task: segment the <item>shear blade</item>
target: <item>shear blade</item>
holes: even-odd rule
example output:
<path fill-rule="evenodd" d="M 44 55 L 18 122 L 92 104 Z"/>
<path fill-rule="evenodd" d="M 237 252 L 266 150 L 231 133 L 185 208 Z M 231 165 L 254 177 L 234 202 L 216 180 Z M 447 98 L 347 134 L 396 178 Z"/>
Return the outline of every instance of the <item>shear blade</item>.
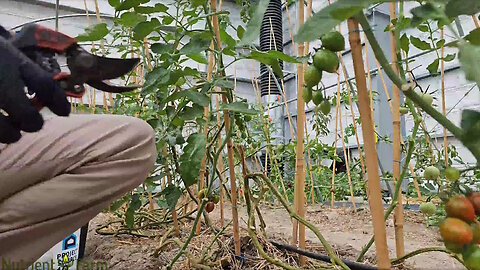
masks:
<path fill-rule="evenodd" d="M 122 93 L 132 91 L 140 87 L 139 85 L 124 86 L 114 85 L 106 82 L 100 81 L 90 81 L 86 83 L 96 89 L 111 93 Z"/>
<path fill-rule="evenodd" d="M 139 63 L 140 59 L 137 58 L 127 59 L 108 58 L 97 56 L 97 69 L 98 75 L 101 80 L 105 80 L 114 79 L 122 76 L 126 74 L 132 70 Z"/>
<path fill-rule="evenodd" d="M 67 53 L 67 63 L 73 78 L 74 77 L 80 83 L 91 81 L 98 81 L 114 79 L 123 76 L 129 72 L 139 63 L 140 59 L 136 58 L 129 59 L 115 58 L 110 58 L 94 55 L 79 47 L 76 47 Z"/>

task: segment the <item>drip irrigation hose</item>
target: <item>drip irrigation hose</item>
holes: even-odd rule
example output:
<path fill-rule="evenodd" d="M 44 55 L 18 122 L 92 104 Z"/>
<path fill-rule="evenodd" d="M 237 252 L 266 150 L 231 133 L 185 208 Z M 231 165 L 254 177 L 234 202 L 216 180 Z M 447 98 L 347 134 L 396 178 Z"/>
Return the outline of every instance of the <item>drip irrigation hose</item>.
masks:
<path fill-rule="evenodd" d="M 312 252 L 307 250 L 301 249 L 297 247 L 290 245 L 281 243 L 271 240 L 269 242 L 278 248 L 288 251 L 296 253 L 307 257 L 325 262 L 331 263 L 331 260 L 329 256 L 317 253 Z M 351 268 L 351 270 L 378 270 L 378 268 L 374 266 L 359 263 L 343 259 L 341 259 L 347 266 Z"/>

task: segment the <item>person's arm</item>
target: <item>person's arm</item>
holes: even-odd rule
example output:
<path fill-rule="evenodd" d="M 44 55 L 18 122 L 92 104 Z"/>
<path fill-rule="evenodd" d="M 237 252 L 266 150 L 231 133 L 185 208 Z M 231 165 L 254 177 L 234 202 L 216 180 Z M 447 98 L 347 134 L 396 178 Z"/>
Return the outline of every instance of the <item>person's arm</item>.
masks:
<path fill-rule="evenodd" d="M 33 93 L 38 100 L 56 114 L 60 116 L 68 116 L 70 112 L 70 105 L 63 91 L 57 82 L 53 80 L 53 75 L 43 69 L 15 47 L 11 43 L 5 36 L 9 33 L 2 27 L 0 31 L 4 34 L 0 34 L 0 143 L 8 144 L 18 141 L 21 137 L 21 131 L 28 132 L 35 132 L 41 129 L 43 125 L 43 119 L 37 109 L 28 98 L 24 90 L 25 86 Z"/>

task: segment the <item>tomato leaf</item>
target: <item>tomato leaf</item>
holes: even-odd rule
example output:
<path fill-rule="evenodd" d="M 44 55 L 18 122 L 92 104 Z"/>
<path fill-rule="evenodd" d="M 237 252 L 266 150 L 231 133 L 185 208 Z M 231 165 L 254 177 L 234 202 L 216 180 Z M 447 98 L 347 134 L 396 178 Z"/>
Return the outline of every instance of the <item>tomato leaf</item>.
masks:
<path fill-rule="evenodd" d="M 139 14 L 135 12 L 124 12 L 116 21 L 120 24 L 127 27 L 132 27 L 139 23 L 144 21 L 146 20 L 146 16 Z"/>
<path fill-rule="evenodd" d="M 440 47 L 444 46 L 445 42 L 445 39 L 440 39 L 440 40 L 436 42 L 436 47 L 438 48 L 442 48 Z"/>
<path fill-rule="evenodd" d="M 111 6 L 115 8 L 119 5 L 120 5 L 120 0 L 108 0 L 108 2 L 110 5 Z"/>
<path fill-rule="evenodd" d="M 125 213 L 125 222 L 128 228 L 133 228 L 134 222 L 134 217 L 135 211 L 130 208 L 129 207 Z"/>
<path fill-rule="evenodd" d="M 269 0 L 260 0 L 260 1 L 257 5 L 255 10 L 248 23 L 246 27 L 246 30 L 243 36 L 243 37 L 239 43 L 240 46 L 249 45 L 250 45 L 258 38 L 262 22 L 264 15 L 265 12 L 269 3 Z"/>
<path fill-rule="evenodd" d="M 191 89 L 185 91 L 186 93 L 186 97 L 187 97 L 194 103 L 204 107 L 209 105 L 210 103 L 210 99 L 205 93 L 201 93 Z"/>
<path fill-rule="evenodd" d="M 95 24 L 90 26 L 85 29 L 85 33 L 79 34 L 76 38 L 76 40 L 80 42 L 91 41 L 97 41 L 103 39 L 109 32 L 106 23 L 98 23 L 100 24 Z"/>
<path fill-rule="evenodd" d="M 205 135 L 198 133 L 194 133 L 189 136 L 187 140 L 187 145 L 183 149 L 184 153 L 180 156 L 179 163 L 180 163 L 179 170 L 185 185 L 187 187 L 196 183 L 200 173 L 200 169 L 201 161 L 205 153 L 206 144 Z"/>
<path fill-rule="evenodd" d="M 165 200 L 169 210 L 173 210 L 182 194 L 182 192 L 177 186 L 173 185 L 168 185 L 165 189 L 161 191 L 161 194 L 165 196 Z"/>
<path fill-rule="evenodd" d="M 208 64 L 208 60 L 207 59 L 203 54 L 199 52 L 200 53 L 188 54 L 187 57 L 199 63 L 204 64 Z"/>
<path fill-rule="evenodd" d="M 438 72 L 439 63 L 439 59 L 438 58 L 434 60 L 427 68 L 427 69 L 430 73 L 431 74 L 437 74 Z"/>
<path fill-rule="evenodd" d="M 430 44 L 416 37 L 412 36 L 411 35 L 410 40 L 411 44 L 417 48 L 421 50 L 427 50 L 431 49 L 431 48 Z"/>
<path fill-rule="evenodd" d="M 459 60 L 461 64 L 461 67 L 465 73 L 465 78 L 471 81 L 475 81 L 478 84 L 480 84 L 480 46 L 476 46 L 466 43 L 459 43 Z"/>
<path fill-rule="evenodd" d="M 138 23 L 133 29 L 133 39 L 138 40 L 142 40 L 157 28 L 160 24 L 159 20 L 155 18 L 154 18 L 149 21 L 146 21 Z"/>
<path fill-rule="evenodd" d="M 455 52 L 454 54 L 449 54 L 442 59 L 446 62 L 449 62 L 454 60 L 456 56 Z"/>
<path fill-rule="evenodd" d="M 224 88 L 232 89 L 234 88 L 234 84 L 233 82 L 228 80 L 221 79 L 216 81 L 215 80 L 215 85 L 219 87 Z"/>
<path fill-rule="evenodd" d="M 197 34 L 192 37 L 188 43 L 183 46 L 180 50 L 180 53 L 188 55 L 189 54 L 193 54 L 202 52 L 209 48 L 211 42 L 210 38 L 206 36 L 201 34 Z"/>
<path fill-rule="evenodd" d="M 480 10 L 480 1 L 476 0 L 450 0 L 447 4 L 445 10 L 447 16 L 452 17 L 456 17 L 460 15 L 473 15 L 479 12 Z"/>
<path fill-rule="evenodd" d="M 477 142 L 480 138 L 478 135 L 480 131 L 480 112 L 472 110 L 467 109 L 462 111 L 461 128 L 463 129 L 464 133 L 463 137 L 463 141 L 467 143 L 472 143 Z"/>
<path fill-rule="evenodd" d="M 169 9 L 164 4 L 158 3 L 154 5 L 156 6 L 138 6 L 133 9 L 138 13 L 145 14 L 150 14 L 160 12 L 165 12 Z"/>
<path fill-rule="evenodd" d="M 237 28 L 237 37 L 241 40 L 243 37 L 245 33 L 245 30 L 240 24 Z"/>
<path fill-rule="evenodd" d="M 221 29 L 220 30 L 220 35 L 222 43 L 226 44 L 228 48 L 229 47 L 235 47 L 237 42 L 236 41 L 235 39 L 228 34 L 225 30 Z"/>
<path fill-rule="evenodd" d="M 327 6 L 310 17 L 300 28 L 295 38 L 298 42 L 303 42 L 315 40 L 319 38 L 324 34 L 331 31 L 336 26 L 348 18 L 353 16 L 367 7 L 372 4 L 383 2 L 389 2 L 386 0 L 338 0 Z"/>
<path fill-rule="evenodd" d="M 141 4 L 147 3 L 150 1 L 148 0 L 126 0 L 120 3 L 120 4 L 116 6 L 116 10 L 118 11 L 125 10 L 139 6 Z"/>
<path fill-rule="evenodd" d="M 247 103 L 241 102 L 234 102 L 227 104 L 223 104 L 220 106 L 220 110 L 227 110 L 231 112 L 235 112 L 239 113 L 244 114 L 254 115 L 258 113 L 256 110 L 252 109 L 249 108 Z"/>
<path fill-rule="evenodd" d="M 465 35 L 465 39 L 469 41 L 471 44 L 476 45 L 480 45 L 480 28 L 478 28 L 472 31 L 466 36 Z"/>
<path fill-rule="evenodd" d="M 154 53 L 161 54 L 172 52 L 174 48 L 173 45 L 174 44 L 156 43 L 155 43 L 151 45 L 151 49 Z"/>
<path fill-rule="evenodd" d="M 400 41 L 400 45 L 402 50 L 408 55 L 409 51 L 409 47 L 410 41 L 406 34 L 405 33 L 401 36 Z"/>

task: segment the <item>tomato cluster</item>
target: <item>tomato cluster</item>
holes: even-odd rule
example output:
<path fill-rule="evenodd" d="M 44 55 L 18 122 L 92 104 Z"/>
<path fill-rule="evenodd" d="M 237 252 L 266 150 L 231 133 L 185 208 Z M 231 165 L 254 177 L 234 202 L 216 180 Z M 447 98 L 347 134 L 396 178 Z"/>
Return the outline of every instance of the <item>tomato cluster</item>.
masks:
<path fill-rule="evenodd" d="M 207 195 L 208 191 L 208 189 L 203 189 L 199 191 L 198 196 L 199 200 L 203 200 L 206 196 L 208 201 L 205 206 L 205 210 L 209 213 L 213 211 L 215 208 L 215 204 L 218 204 L 220 200 L 220 198 L 219 196 L 215 194 L 211 194 L 211 195 L 207 197 Z"/>
<path fill-rule="evenodd" d="M 480 270 L 480 223 L 478 219 L 480 216 L 480 192 L 473 192 L 466 197 L 463 195 L 457 195 L 450 197 L 445 206 L 447 217 L 440 225 L 440 233 L 447 249 L 455 253 L 462 254 L 465 264 L 469 270 Z M 456 171 L 451 177 L 456 178 Z"/>
<path fill-rule="evenodd" d="M 314 104 L 318 106 L 319 110 L 325 115 L 329 114 L 331 109 L 331 104 L 329 100 L 323 96 L 321 90 L 313 90 L 313 88 L 319 84 L 322 78 L 322 73 L 323 71 L 331 73 L 337 72 L 339 65 L 339 59 L 336 53 L 345 49 L 345 40 L 341 33 L 334 31 L 325 34 L 320 38 L 322 43 L 322 48 L 316 51 L 313 57 L 313 63 L 306 68 L 304 75 L 305 86 L 302 92 L 302 97 L 306 103 L 313 101 Z"/>

